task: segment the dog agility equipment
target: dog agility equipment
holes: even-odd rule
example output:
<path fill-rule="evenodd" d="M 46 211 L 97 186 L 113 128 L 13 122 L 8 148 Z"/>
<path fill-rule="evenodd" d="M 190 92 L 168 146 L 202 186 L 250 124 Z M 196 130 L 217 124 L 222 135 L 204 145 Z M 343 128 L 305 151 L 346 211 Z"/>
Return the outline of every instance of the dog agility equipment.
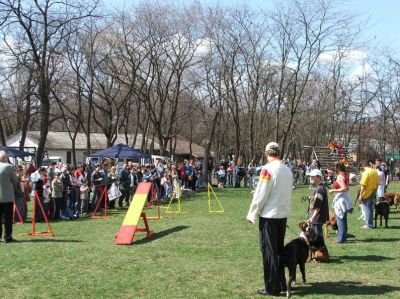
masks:
<path fill-rule="evenodd" d="M 147 182 L 143 182 L 139 184 L 128 210 L 121 227 L 119 232 L 115 235 L 115 244 L 120 245 L 129 245 L 133 243 L 134 238 L 136 231 L 147 232 L 147 238 L 151 239 L 154 232 L 150 230 L 147 221 L 148 219 L 143 211 L 150 194 L 153 196 L 154 194 L 154 190 L 152 187 L 152 183 Z M 144 228 L 139 228 L 138 225 L 140 218 L 142 218 L 145 226 Z"/>

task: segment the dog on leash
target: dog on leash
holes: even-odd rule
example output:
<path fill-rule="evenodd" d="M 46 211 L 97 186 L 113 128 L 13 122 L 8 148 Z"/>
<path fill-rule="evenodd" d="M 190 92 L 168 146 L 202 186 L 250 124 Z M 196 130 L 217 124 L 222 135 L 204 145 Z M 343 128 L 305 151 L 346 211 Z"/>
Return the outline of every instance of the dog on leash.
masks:
<path fill-rule="evenodd" d="M 378 216 L 380 216 L 380 226 L 382 226 L 382 216 L 385 220 L 385 227 L 388 228 L 388 222 L 390 210 L 390 203 L 385 200 L 384 200 L 375 204 L 375 228 L 377 228 L 377 224 Z"/>
<path fill-rule="evenodd" d="M 305 268 L 305 264 L 308 258 L 310 248 L 311 244 L 315 241 L 316 233 L 312 229 L 308 228 L 307 223 L 299 223 L 299 226 L 302 231 L 299 238 L 293 240 L 286 244 L 283 250 L 282 255 L 282 259 L 284 266 L 288 268 L 289 272 L 289 279 L 287 283 L 287 297 L 290 297 L 291 293 L 291 285 L 296 279 L 296 268 L 298 264 L 302 275 L 302 279 L 303 283 L 306 283 Z"/>
<path fill-rule="evenodd" d="M 324 241 L 323 237 L 319 235 L 316 235 L 314 239 L 310 242 L 308 258 L 307 257 L 307 262 L 311 262 L 314 256 L 314 258 L 316 262 L 329 262 L 330 258 L 329 257 L 329 253 Z M 302 232 L 306 232 L 309 228 L 309 226 L 307 222 L 301 222 L 300 221 L 299 226 L 302 231 Z"/>
<path fill-rule="evenodd" d="M 324 229 L 325 227 L 325 237 L 329 237 L 330 236 L 328 228 L 329 224 L 332 228 L 332 229 L 337 231 L 338 229 L 337 223 L 336 216 L 335 212 L 331 210 L 329 210 L 329 219 L 325 224 Z"/>
<path fill-rule="evenodd" d="M 389 206 L 393 205 L 395 206 L 395 210 L 396 212 L 400 212 L 400 196 L 398 193 L 392 192 L 386 192 L 385 194 L 384 192 L 384 197 L 385 201 L 386 201 L 391 205 Z"/>

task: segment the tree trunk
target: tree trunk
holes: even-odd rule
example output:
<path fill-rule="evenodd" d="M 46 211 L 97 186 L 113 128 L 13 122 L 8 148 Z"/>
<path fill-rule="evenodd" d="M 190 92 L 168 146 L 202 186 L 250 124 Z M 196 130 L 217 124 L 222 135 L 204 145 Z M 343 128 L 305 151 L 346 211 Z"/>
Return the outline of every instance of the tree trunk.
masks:
<path fill-rule="evenodd" d="M 219 115 L 220 111 L 218 110 L 215 114 L 212 122 L 212 126 L 208 137 L 208 142 L 205 146 L 204 156 L 203 171 L 203 179 L 206 184 L 211 182 L 208 182 L 208 174 L 207 176 L 208 170 L 208 162 L 210 157 L 212 140 L 214 139 L 215 132 L 218 121 L 217 122 Z"/>
<path fill-rule="evenodd" d="M 31 101 L 30 94 L 28 94 L 28 95 L 26 98 L 26 105 L 24 111 L 24 116 L 22 119 L 21 133 L 21 137 L 19 147 L 20 150 L 23 150 L 24 148 L 26 138 L 31 114 L 30 115 Z"/>
<path fill-rule="evenodd" d="M 2 146 L 6 146 L 6 141 L 4 132 L 2 122 L 0 119 L 0 142 Z"/>
<path fill-rule="evenodd" d="M 50 105 L 49 98 L 47 90 L 47 86 L 43 86 L 43 82 L 39 88 L 40 108 L 40 135 L 39 142 L 37 150 L 37 165 L 39 168 L 42 164 L 43 158 L 45 151 L 45 147 L 50 124 L 49 120 L 50 114 Z"/>

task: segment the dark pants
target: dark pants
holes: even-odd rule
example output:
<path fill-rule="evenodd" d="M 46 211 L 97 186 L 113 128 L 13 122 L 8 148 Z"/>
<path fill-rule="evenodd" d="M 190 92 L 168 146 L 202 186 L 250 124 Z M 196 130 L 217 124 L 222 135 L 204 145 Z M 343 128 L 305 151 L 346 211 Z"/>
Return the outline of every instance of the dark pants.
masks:
<path fill-rule="evenodd" d="M 53 198 L 54 200 L 55 207 L 54 211 L 55 211 L 54 215 L 54 219 L 56 220 L 60 220 L 61 218 L 61 212 L 62 208 L 61 210 L 62 204 L 62 197 L 56 197 L 58 198 Z"/>
<path fill-rule="evenodd" d="M 35 213 L 36 215 L 35 220 L 38 221 L 45 221 L 45 215 L 47 219 L 49 214 L 48 211 L 48 203 L 46 203 L 44 202 L 44 198 L 42 194 L 39 195 L 39 196 L 40 205 L 39 203 L 39 202 L 36 202 L 36 206 Z M 41 210 L 40 203 L 43 208 L 43 211 Z M 43 213 L 44 210 L 44 215 Z"/>
<path fill-rule="evenodd" d="M 196 191 L 196 185 L 197 177 L 195 176 L 193 176 L 193 178 L 190 182 L 190 188 L 192 191 Z"/>
<path fill-rule="evenodd" d="M 240 188 L 241 181 L 243 178 L 243 176 L 236 175 L 235 182 L 235 188 Z"/>
<path fill-rule="evenodd" d="M 123 202 L 125 201 L 126 206 L 129 206 L 130 202 L 129 203 L 130 197 L 130 193 L 129 186 L 126 187 L 125 186 L 123 190 L 120 190 L 122 194 L 119 199 L 118 203 L 119 207 L 123 207 Z"/>
<path fill-rule="evenodd" d="M 5 236 L 5 239 L 9 239 L 12 238 L 12 234 L 13 216 L 13 202 L 8 202 L 10 203 L 0 203 L 0 239 L 2 236 L 2 226 L 3 214 L 4 216 Z"/>
<path fill-rule="evenodd" d="M 263 260 L 265 290 L 271 292 L 278 293 L 286 288 L 286 283 L 284 267 L 281 257 L 282 252 L 283 252 L 287 218 L 277 219 L 259 217 L 260 248 Z"/>

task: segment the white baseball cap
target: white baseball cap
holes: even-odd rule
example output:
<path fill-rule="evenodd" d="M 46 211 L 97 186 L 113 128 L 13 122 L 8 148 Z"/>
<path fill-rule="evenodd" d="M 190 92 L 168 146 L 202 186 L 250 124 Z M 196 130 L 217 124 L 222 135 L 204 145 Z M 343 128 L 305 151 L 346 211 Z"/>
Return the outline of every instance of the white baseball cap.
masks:
<path fill-rule="evenodd" d="M 317 176 L 322 177 L 322 172 L 318 169 L 314 169 L 307 175 L 312 176 Z"/>
<path fill-rule="evenodd" d="M 275 142 L 271 142 L 267 144 L 265 150 L 265 151 L 272 150 L 279 150 L 279 144 Z"/>

